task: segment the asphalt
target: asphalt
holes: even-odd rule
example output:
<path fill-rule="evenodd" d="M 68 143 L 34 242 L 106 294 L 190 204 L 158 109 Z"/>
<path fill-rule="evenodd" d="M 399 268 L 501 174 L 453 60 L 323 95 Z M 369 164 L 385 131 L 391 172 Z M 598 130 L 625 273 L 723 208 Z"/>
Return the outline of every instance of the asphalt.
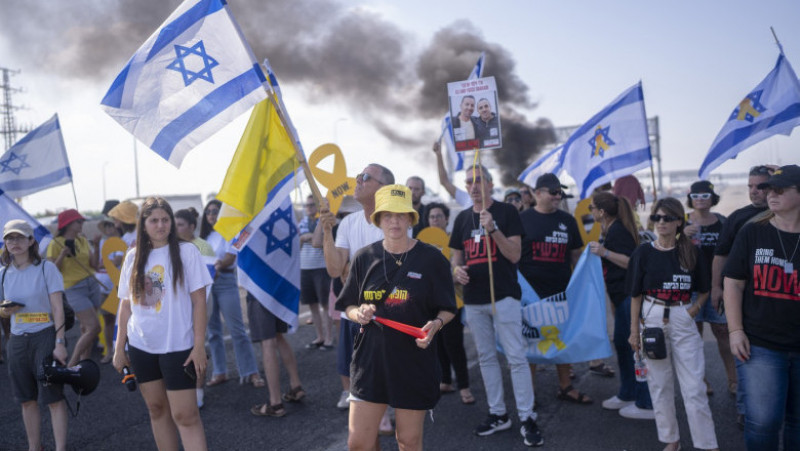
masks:
<path fill-rule="evenodd" d="M 228 382 L 206 389 L 205 405 L 201 412 L 210 450 L 346 450 L 348 413 L 334 407 L 341 392 L 340 380 L 335 370 L 335 351 L 306 350 L 303 346 L 314 338 L 313 327 L 302 325 L 296 334 L 286 335 L 295 350 L 303 386 L 308 395 L 300 404 L 286 404 L 288 414 L 281 418 L 254 417 L 249 412 L 250 406 L 267 400 L 267 389 L 238 384 L 232 349 L 228 341 Z M 655 422 L 624 419 L 615 412 L 602 409 L 600 402 L 616 393 L 618 380 L 590 374 L 587 363 L 573 365 L 576 375 L 574 385 L 596 401 L 591 405 L 578 405 L 555 399 L 557 385 L 555 367 L 540 366 L 535 380 L 538 422 L 545 440 L 544 450 L 660 450 L 664 446 L 658 442 Z M 79 414 L 69 422 L 68 448 L 72 450 L 148 450 L 155 449 L 146 408 L 139 392 L 129 392 L 120 382 L 121 378 L 110 365 L 101 365 L 102 378 L 98 390 L 81 400 Z M 521 441 L 508 374 L 505 370 L 506 401 L 514 422 L 512 429 L 486 437 L 476 437 L 471 431 L 489 413 L 471 336 L 465 337 L 470 365 L 470 380 L 477 404 L 463 406 L 457 393 L 444 395 L 434 411 L 425 420 L 424 448 L 440 450 L 517 450 L 528 449 Z M 720 448 L 724 450 L 744 450 L 743 436 L 735 422 L 735 401 L 726 391 L 727 382 L 713 337 L 707 329 L 704 339 L 707 371 L 707 377 L 716 393 L 709 398 Z M 7 364 L 0 365 L 0 450 L 25 450 L 27 446 L 20 410 L 11 397 Z M 683 405 L 679 396 L 676 401 L 683 449 L 693 449 Z M 42 412 L 44 449 L 55 449 L 46 407 Z M 397 450 L 397 444 L 393 437 L 381 437 L 382 450 Z M 76 409 L 76 395 L 67 387 L 67 398 L 72 407 Z M 282 390 L 288 390 L 288 376 L 282 371 Z M 257 344 L 254 351 L 260 363 L 260 350 Z M 616 366 L 612 356 L 607 362 Z M 67 336 L 76 335 L 76 327 Z M 99 361 L 100 355 L 97 350 L 94 357 Z"/>

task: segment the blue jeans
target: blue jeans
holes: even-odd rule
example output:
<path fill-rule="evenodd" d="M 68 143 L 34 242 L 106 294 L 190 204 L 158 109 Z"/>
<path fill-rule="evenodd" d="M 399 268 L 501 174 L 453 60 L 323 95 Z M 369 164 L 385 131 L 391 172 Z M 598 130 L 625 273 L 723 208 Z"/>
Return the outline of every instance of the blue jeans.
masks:
<path fill-rule="evenodd" d="M 778 450 L 779 432 L 783 424 L 783 445 L 785 450 L 800 450 L 800 353 L 777 351 L 757 346 L 751 345 L 750 358 L 739 367 L 745 376 L 745 442 L 748 450 Z"/>
<path fill-rule="evenodd" d="M 631 313 L 631 298 L 627 297 L 615 310 L 613 342 L 616 350 L 619 368 L 620 386 L 617 397 L 621 400 L 626 401 L 635 400 L 635 405 L 642 409 L 652 410 L 653 408 L 647 383 L 636 381 L 633 355 L 633 351 L 628 340 L 630 335 Z"/>
<path fill-rule="evenodd" d="M 208 323 L 207 336 L 213 367 L 213 376 L 225 375 L 227 371 L 226 357 L 221 317 L 223 315 L 233 341 L 233 345 L 240 379 L 258 373 L 258 371 L 252 345 L 244 326 L 236 273 L 218 273 L 211 290 L 211 312 Z"/>

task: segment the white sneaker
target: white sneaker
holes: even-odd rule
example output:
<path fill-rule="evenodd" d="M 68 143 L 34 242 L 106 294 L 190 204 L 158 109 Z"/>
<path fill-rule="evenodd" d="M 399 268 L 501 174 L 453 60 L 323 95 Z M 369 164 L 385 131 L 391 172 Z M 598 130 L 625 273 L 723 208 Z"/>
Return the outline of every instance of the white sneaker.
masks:
<path fill-rule="evenodd" d="M 616 395 L 612 397 L 603 401 L 601 406 L 605 409 L 610 410 L 619 410 L 630 405 L 634 404 L 634 401 L 624 401 L 619 399 Z"/>
<path fill-rule="evenodd" d="M 343 391 L 338 402 L 337 401 L 336 407 L 341 410 L 345 410 L 349 409 L 350 405 L 350 402 L 348 401 L 349 393 L 348 391 Z"/>
<path fill-rule="evenodd" d="M 630 419 L 647 420 L 654 420 L 655 418 L 654 411 L 651 409 L 643 409 L 639 408 L 634 404 L 632 404 L 620 409 L 619 413 L 622 417 Z"/>
<path fill-rule="evenodd" d="M 196 391 L 197 401 L 197 405 L 200 410 L 204 405 L 204 389 L 202 388 L 197 388 Z"/>

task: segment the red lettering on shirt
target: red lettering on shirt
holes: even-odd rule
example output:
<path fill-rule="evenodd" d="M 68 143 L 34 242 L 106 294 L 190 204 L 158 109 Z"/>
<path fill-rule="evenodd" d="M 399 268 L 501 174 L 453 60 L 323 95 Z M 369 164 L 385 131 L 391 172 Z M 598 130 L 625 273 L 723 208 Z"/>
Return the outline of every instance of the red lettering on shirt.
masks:
<path fill-rule="evenodd" d="M 566 261 L 567 251 L 567 244 L 562 243 L 532 242 L 532 260 L 537 261 L 563 263 Z"/>
<path fill-rule="evenodd" d="M 479 264 L 488 262 L 485 243 L 487 238 L 481 234 L 479 243 L 476 243 L 473 238 L 468 239 L 464 241 L 464 249 L 466 264 L 469 265 Z M 492 248 L 491 252 L 492 256 L 492 262 L 497 262 L 497 258 L 498 252 L 496 242 L 492 239 Z"/>
<path fill-rule="evenodd" d="M 647 295 L 666 302 L 681 302 L 683 303 L 691 301 L 691 292 L 685 290 L 663 289 L 652 289 L 650 290 L 646 290 L 645 293 Z"/>
<path fill-rule="evenodd" d="M 764 264 L 760 264 L 753 267 L 754 281 L 754 294 L 760 296 L 768 298 L 800 301 L 800 287 L 798 284 L 798 275 L 796 269 L 790 274 L 786 274 L 783 267 L 778 265 Z"/>

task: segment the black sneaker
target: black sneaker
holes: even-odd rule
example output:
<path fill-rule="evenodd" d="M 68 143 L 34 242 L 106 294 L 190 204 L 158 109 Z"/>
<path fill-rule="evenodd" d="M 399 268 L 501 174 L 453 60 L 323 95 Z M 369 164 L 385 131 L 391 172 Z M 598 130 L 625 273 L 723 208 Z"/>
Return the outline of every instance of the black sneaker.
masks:
<path fill-rule="evenodd" d="M 523 422 L 521 427 L 520 432 L 524 439 L 524 445 L 531 447 L 538 447 L 544 445 L 544 440 L 538 427 L 536 423 L 531 416 Z"/>
<path fill-rule="evenodd" d="M 475 434 L 479 436 L 487 436 L 499 431 L 507 430 L 511 428 L 512 424 L 507 414 L 499 415 L 489 414 L 486 420 L 479 425 L 474 431 Z"/>

